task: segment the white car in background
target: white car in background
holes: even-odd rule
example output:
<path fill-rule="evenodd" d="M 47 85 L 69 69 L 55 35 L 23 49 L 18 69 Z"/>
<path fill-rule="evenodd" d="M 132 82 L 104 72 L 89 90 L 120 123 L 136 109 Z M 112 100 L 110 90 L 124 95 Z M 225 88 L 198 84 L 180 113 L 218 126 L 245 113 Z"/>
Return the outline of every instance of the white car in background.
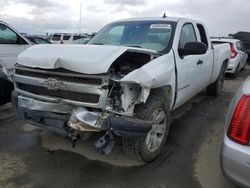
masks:
<path fill-rule="evenodd" d="M 13 88 L 13 84 L 12 83 L 11 78 L 13 74 L 14 65 L 15 65 L 17 60 L 17 56 L 26 49 L 31 46 L 30 42 L 23 36 L 20 34 L 13 28 L 6 23 L 1 21 L 0 22 L 0 105 L 2 105 L 8 102 L 9 102 L 11 93 Z"/>
<path fill-rule="evenodd" d="M 247 62 L 248 56 L 245 48 L 243 42 L 237 39 L 227 38 L 214 38 L 213 37 L 212 42 L 215 46 L 216 44 L 229 43 L 231 48 L 231 55 L 230 59 L 226 72 L 231 74 L 236 78 L 240 71 L 245 69 L 246 64 Z"/>
<path fill-rule="evenodd" d="M 64 33 L 57 33 L 53 34 L 51 39 L 50 42 L 54 44 L 81 44 L 81 40 L 88 39 L 89 37 L 85 35 L 76 34 Z"/>

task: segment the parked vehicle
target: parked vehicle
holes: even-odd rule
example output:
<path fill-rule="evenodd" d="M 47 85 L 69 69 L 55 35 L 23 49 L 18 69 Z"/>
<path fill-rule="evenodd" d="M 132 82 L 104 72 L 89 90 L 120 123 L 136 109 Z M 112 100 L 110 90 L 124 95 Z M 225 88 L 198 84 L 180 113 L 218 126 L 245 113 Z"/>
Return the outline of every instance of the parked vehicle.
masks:
<path fill-rule="evenodd" d="M 29 40 L 31 44 L 51 44 L 51 42 L 41 37 L 37 36 L 33 36 L 29 35 L 30 36 L 25 36 L 25 38 Z"/>
<path fill-rule="evenodd" d="M 247 63 L 248 56 L 245 48 L 243 42 L 237 39 L 225 38 L 213 38 L 212 41 L 213 44 L 216 44 L 229 43 L 231 48 L 231 55 L 230 59 L 226 72 L 231 74 L 236 78 L 240 71 L 245 69 L 245 67 Z"/>
<path fill-rule="evenodd" d="M 227 116 L 226 121 L 226 126 L 225 130 L 226 130 L 222 147 L 221 152 L 221 164 L 222 170 L 225 176 L 241 186 L 250 187 L 250 126 L 250 76 L 242 85 L 238 90 L 230 105 Z"/>
<path fill-rule="evenodd" d="M 78 44 L 82 41 L 79 39 L 85 40 L 83 39 L 87 39 L 89 38 L 85 35 L 74 34 L 60 33 L 55 33 L 57 34 L 53 34 L 53 35 L 50 42 L 56 44 Z"/>
<path fill-rule="evenodd" d="M 86 38 L 82 38 L 77 40 L 76 39 L 74 43 L 77 44 L 87 44 L 88 42 L 91 38 L 87 37 Z"/>
<path fill-rule="evenodd" d="M 233 35 L 232 36 L 236 39 L 237 39 L 241 40 L 244 44 L 245 47 L 249 58 L 250 56 L 250 32 L 239 32 Z"/>
<path fill-rule="evenodd" d="M 6 23 L 1 21 L 0 22 L 0 105 L 2 105 L 10 101 L 10 99 L 11 93 L 13 89 L 13 85 L 11 82 L 11 77 L 13 74 L 14 64 L 15 64 L 17 60 L 17 56 L 23 51 L 29 47 L 30 45 L 29 41 L 26 39 L 13 28 Z"/>
<path fill-rule="evenodd" d="M 112 150 L 116 137 L 122 137 L 123 146 L 126 153 L 135 158 L 147 162 L 154 160 L 160 153 L 164 146 L 167 139 L 170 126 L 170 113 L 182 105 L 206 87 L 209 95 L 218 96 L 222 91 L 225 71 L 231 54 L 229 44 L 212 45 L 205 26 L 200 22 L 189 19 L 177 18 L 146 18 L 144 19 L 131 19 L 115 22 L 105 26 L 87 45 L 66 45 L 62 46 L 52 45 L 31 47 L 20 55 L 15 70 L 15 85 L 16 93 L 13 97 L 14 105 L 24 119 L 33 124 L 55 131 L 72 139 L 73 143 L 79 138 L 85 137 L 91 133 L 100 132 L 104 134 L 96 143 L 96 147 L 108 155 Z"/>

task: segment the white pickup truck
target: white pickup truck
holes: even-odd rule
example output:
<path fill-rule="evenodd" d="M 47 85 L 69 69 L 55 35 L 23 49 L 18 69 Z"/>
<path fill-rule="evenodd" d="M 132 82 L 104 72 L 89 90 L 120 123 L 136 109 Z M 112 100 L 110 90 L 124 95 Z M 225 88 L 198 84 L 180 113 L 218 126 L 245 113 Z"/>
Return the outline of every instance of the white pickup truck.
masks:
<path fill-rule="evenodd" d="M 19 55 L 14 74 L 15 90 L 13 97 L 13 103 L 23 118 L 34 125 L 46 128 L 67 136 L 74 141 L 79 138 L 84 138 L 93 133 L 100 132 L 104 134 L 95 144 L 98 149 L 106 154 L 110 153 L 117 137 L 121 137 L 125 152 L 137 159 L 147 162 L 151 161 L 157 157 L 164 146 L 168 136 L 170 125 L 170 114 L 198 93 L 206 88 L 209 95 L 218 96 L 222 90 L 225 71 L 231 54 L 229 44 L 217 45 L 213 47 L 205 26 L 201 22 L 189 19 L 179 18 L 146 18 L 144 19 L 132 19 L 117 21 L 106 26 L 86 45 L 52 45 L 34 46 Z"/>
<path fill-rule="evenodd" d="M 14 66 L 17 61 L 17 56 L 26 49 L 30 46 L 30 44 L 27 39 L 26 39 L 13 28 L 6 23 L 1 21 L 0 22 L 0 105 L 2 105 L 10 101 L 10 99 L 11 93 L 13 89 L 13 85 L 11 79 L 12 74 L 13 76 L 13 72 Z"/>

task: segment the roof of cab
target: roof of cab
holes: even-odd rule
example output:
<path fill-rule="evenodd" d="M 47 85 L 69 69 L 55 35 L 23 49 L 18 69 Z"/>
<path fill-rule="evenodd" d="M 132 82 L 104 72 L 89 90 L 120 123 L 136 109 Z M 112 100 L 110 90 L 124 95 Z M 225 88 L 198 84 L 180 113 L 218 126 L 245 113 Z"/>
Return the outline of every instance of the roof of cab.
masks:
<path fill-rule="evenodd" d="M 162 17 L 147 17 L 135 18 L 131 18 L 118 20 L 112 23 L 121 22 L 137 21 L 164 21 L 175 22 L 179 22 L 180 20 L 184 20 L 188 22 L 193 22 L 199 24 L 197 23 L 202 24 L 204 24 L 201 21 L 188 18 L 180 17 L 168 17 L 168 16 L 164 18 Z"/>
<path fill-rule="evenodd" d="M 184 19 L 185 18 L 175 17 L 164 17 L 166 18 L 160 17 L 143 17 L 139 18 L 132 18 L 124 19 L 116 21 L 116 22 L 129 21 L 171 21 L 176 22 L 180 20 L 180 19 Z"/>

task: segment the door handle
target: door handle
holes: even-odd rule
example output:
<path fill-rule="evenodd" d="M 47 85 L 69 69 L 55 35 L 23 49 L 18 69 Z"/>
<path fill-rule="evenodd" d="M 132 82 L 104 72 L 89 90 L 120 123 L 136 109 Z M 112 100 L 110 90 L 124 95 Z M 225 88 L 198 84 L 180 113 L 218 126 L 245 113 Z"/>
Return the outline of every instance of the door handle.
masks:
<path fill-rule="evenodd" d="M 197 63 L 197 65 L 202 65 L 204 62 L 205 61 L 199 60 Z"/>

